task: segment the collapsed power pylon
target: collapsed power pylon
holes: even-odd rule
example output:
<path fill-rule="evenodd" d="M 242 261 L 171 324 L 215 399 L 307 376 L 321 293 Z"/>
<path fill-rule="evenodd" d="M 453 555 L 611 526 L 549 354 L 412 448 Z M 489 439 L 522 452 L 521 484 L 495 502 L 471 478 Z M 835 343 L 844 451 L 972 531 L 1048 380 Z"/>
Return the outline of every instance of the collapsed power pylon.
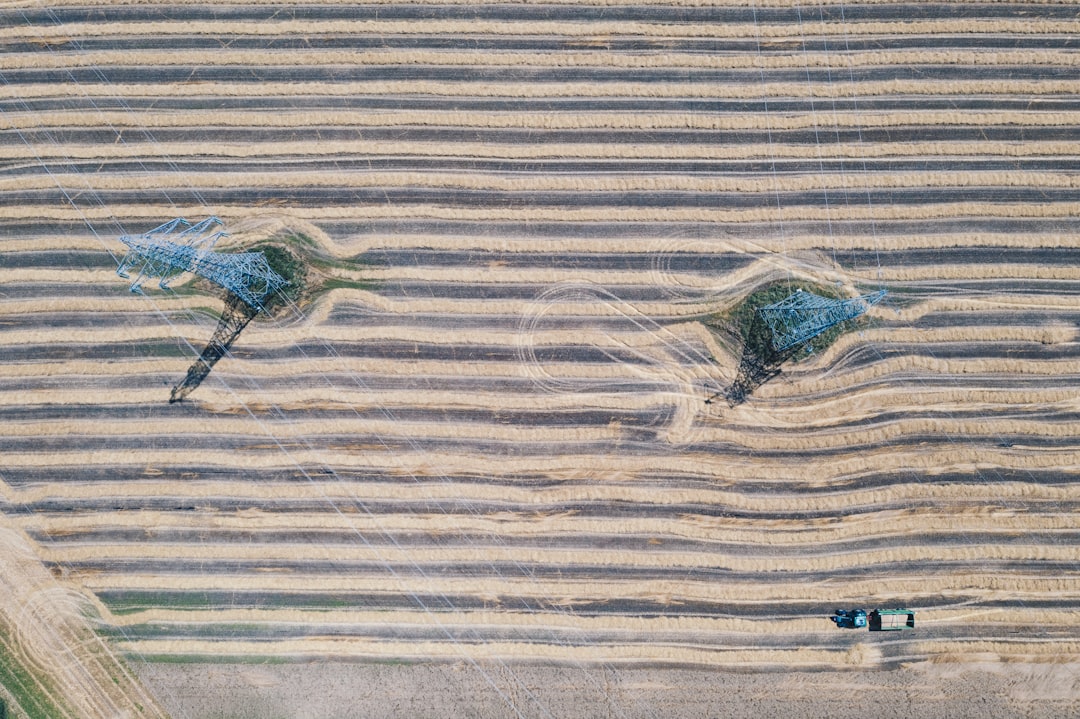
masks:
<path fill-rule="evenodd" d="M 212 216 L 195 225 L 182 218 L 174 219 L 138 236 L 122 236 L 119 240 L 130 249 L 116 270 L 119 275 L 128 279 L 130 269 L 138 268 L 138 274 L 130 288 L 132 292 L 141 292 L 141 285 L 147 278 L 159 278 L 159 287 L 167 290 L 170 280 L 186 272 L 192 272 L 219 285 L 257 311 L 264 311 L 263 301 L 289 283 L 272 270 L 261 251 L 230 254 L 213 252 L 211 248 L 218 239 L 226 235 L 221 220 Z"/>
<path fill-rule="evenodd" d="M 722 395 L 732 407 L 744 402 L 755 389 L 779 374 L 783 364 L 804 350 L 806 343 L 829 328 L 863 314 L 886 295 L 885 290 L 845 300 L 830 299 L 805 291 L 797 290 L 782 301 L 758 308 L 752 315 L 748 326 L 743 330 L 743 350 L 736 378 L 728 388 L 717 392 L 707 399 L 708 404 Z"/>
<path fill-rule="evenodd" d="M 771 332 L 771 342 L 774 350 L 780 352 L 808 341 L 833 326 L 862 315 L 872 306 L 878 303 L 887 294 L 886 289 L 846 300 L 832 299 L 798 289 L 782 301 L 759 308 L 758 313 Z"/>
<path fill-rule="evenodd" d="M 171 390 L 170 404 L 184 400 L 207 377 L 216 363 L 229 352 L 230 347 L 242 331 L 259 312 L 265 312 L 266 299 L 290 283 L 271 269 L 262 251 L 230 254 L 211 251 L 217 240 L 226 235 L 221 219 L 210 217 L 194 225 L 183 218 L 176 218 L 141 235 L 120 237 L 120 241 L 128 247 L 128 252 L 119 265 L 116 273 L 128 279 L 130 270 L 137 269 L 138 273 L 130 288 L 132 292 L 141 293 L 141 285 L 147 278 L 158 278 L 160 288 L 167 289 L 170 281 L 182 274 L 190 271 L 226 289 L 225 306 L 213 337 L 179 384 Z"/>

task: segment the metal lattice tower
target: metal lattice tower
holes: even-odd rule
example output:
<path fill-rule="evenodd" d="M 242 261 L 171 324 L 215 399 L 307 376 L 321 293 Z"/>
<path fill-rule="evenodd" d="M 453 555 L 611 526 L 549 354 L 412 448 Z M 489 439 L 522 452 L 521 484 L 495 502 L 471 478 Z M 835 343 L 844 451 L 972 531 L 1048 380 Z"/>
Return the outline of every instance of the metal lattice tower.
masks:
<path fill-rule="evenodd" d="M 784 300 L 759 308 L 758 313 L 771 330 L 773 349 L 779 352 L 811 339 L 831 327 L 864 314 L 870 307 L 878 303 L 888 292 L 884 290 L 845 300 L 825 298 L 810 292 L 797 290 Z"/>
<path fill-rule="evenodd" d="M 217 217 L 210 217 L 194 225 L 182 218 L 177 218 L 138 236 L 122 236 L 119 240 L 130 249 L 117 268 L 118 275 L 127 278 L 129 269 L 138 268 L 139 272 L 130 289 L 134 292 L 141 292 L 141 285 L 148 278 L 159 278 L 159 286 L 166 290 L 171 280 L 186 272 L 193 272 L 223 287 L 254 309 L 262 311 L 264 299 L 289 283 L 272 270 L 261 252 L 228 254 L 210 251 L 215 242 L 227 234 L 220 229 L 224 225 Z"/>

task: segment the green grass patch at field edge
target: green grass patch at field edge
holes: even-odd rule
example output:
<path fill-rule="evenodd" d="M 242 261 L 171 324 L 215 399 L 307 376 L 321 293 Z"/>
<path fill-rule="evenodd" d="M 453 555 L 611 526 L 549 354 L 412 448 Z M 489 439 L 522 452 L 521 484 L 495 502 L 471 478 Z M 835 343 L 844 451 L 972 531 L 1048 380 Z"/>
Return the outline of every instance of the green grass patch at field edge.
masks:
<path fill-rule="evenodd" d="M 62 719 L 74 715 L 55 702 L 47 692 L 50 683 L 47 678 L 35 676 L 14 654 L 11 641 L 7 634 L 0 630 L 0 684 L 14 706 L 7 706 L 7 714 L 12 717 L 26 717 L 30 719 Z"/>

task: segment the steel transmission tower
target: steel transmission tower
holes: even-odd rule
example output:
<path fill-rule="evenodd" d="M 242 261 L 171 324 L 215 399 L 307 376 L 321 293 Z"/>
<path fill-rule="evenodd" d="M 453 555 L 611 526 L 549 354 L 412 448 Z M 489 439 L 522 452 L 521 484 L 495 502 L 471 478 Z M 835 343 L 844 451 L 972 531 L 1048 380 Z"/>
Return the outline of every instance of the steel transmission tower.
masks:
<path fill-rule="evenodd" d="M 130 249 L 116 270 L 119 275 L 128 279 L 130 269 L 138 268 L 138 274 L 130 288 L 132 292 L 141 292 L 141 285 L 148 278 L 159 278 L 159 286 L 165 290 L 171 280 L 186 272 L 192 272 L 223 287 L 255 310 L 262 311 L 264 299 L 289 283 L 272 270 L 261 252 L 228 254 L 210 251 L 214 244 L 220 237 L 226 236 L 221 219 L 210 217 L 194 225 L 182 218 L 177 218 L 138 236 L 122 236 L 119 240 Z"/>
<path fill-rule="evenodd" d="M 809 340 L 831 327 L 864 314 L 872 306 L 878 303 L 888 292 L 884 290 L 845 300 L 825 298 L 810 292 L 797 290 L 784 300 L 758 308 L 758 314 L 771 330 L 773 350 L 779 352 Z"/>
<path fill-rule="evenodd" d="M 199 358 L 190 367 L 183 381 L 173 388 L 169 403 L 181 402 L 202 383 L 219 360 L 228 353 L 234 341 L 259 312 L 257 308 L 250 306 L 234 294 L 230 293 L 226 296 L 224 308 L 217 327 L 210 341 L 201 353 Z"/>

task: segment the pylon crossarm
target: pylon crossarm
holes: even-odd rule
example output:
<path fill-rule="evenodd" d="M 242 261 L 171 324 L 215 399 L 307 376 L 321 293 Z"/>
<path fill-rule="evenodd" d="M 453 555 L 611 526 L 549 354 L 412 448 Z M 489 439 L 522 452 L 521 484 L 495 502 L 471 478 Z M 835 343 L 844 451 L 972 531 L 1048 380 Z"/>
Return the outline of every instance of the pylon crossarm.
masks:
<path fill-rule="evenodd" d="M 224 227 L 224 223 L 218 217 L 210 217 L 194 225 L 190 225 L 175 237 L 176 243 L 199 249 L 209 250 L 221 237 L 228 236 L 222 229 L 213 233 L 214 228 Z"/>
<path fill-rule="evenodd" d="M 150 237 L 160 235 L 166 235 L 171 233 L 179 226 L 190 227 L 190 223 L 183 218 L 176 218 L 142 234 L 142 237 Z"/>

